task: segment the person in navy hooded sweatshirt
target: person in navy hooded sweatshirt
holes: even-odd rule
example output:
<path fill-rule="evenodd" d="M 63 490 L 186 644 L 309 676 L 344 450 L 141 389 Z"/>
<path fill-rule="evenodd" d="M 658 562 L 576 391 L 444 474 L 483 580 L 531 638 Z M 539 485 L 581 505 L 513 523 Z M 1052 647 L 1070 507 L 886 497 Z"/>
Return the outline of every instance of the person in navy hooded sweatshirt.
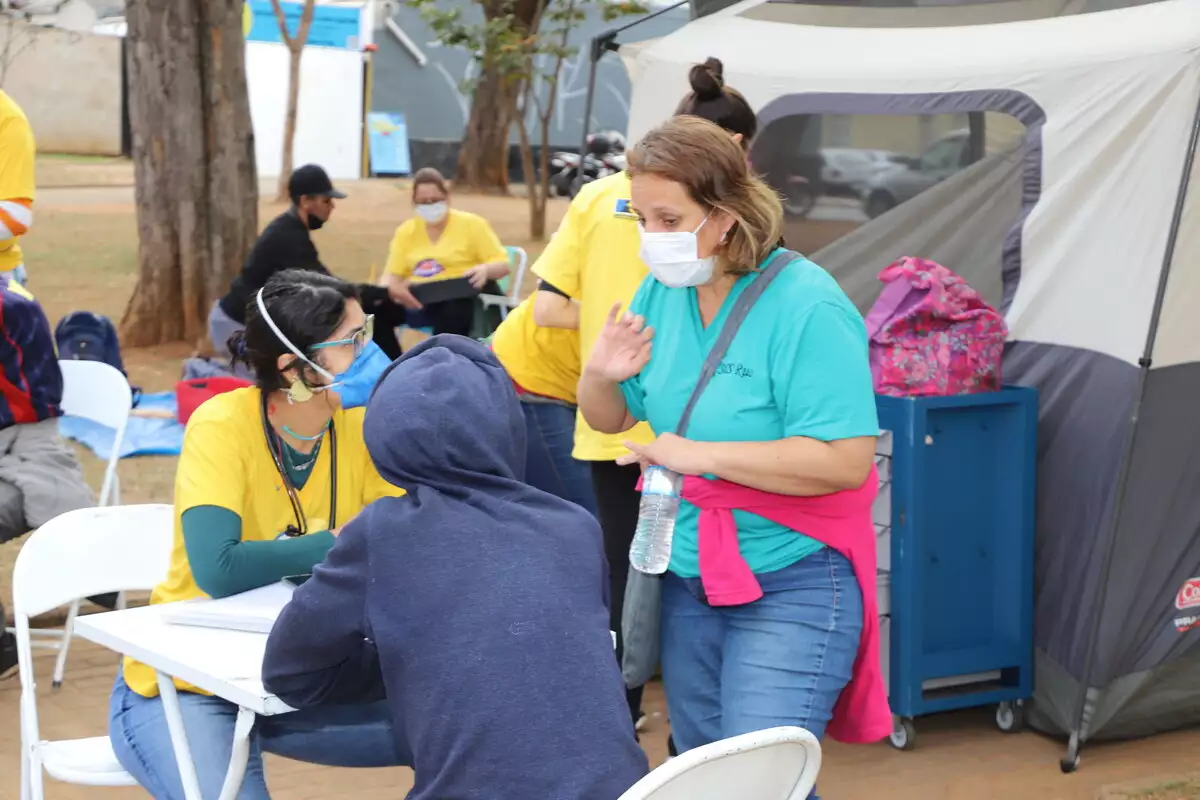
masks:
<path fill-rule="evenodd" d="M 406 737 L 416 775 L 411 800 L 615 800 L 647 772 L 647 759 L 636 741 L 609 629 L 607 565 L 599 525 L 585 509 L 524 484 L 525 418 L 506 371 L 484 345 L 463 337 L 442 335 L 427 340 L 394 362 L 381 378 L 365 412 L 364 437 L 378 472 L 408 495 L 376 501 L 343 528 L 334 547 L 284 609 L 270 635 L 263 667 L 265 687 L 294 708 L 369 700 L 387 695 L 397 735 Z"/>

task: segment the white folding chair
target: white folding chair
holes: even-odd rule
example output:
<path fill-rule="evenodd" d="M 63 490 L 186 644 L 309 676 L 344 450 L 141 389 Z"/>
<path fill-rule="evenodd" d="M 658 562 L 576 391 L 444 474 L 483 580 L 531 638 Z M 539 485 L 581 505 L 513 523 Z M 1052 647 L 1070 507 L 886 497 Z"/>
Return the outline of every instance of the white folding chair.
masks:
<path fill-rule="evenodd" d="M 100 361 L 62 360 L 59 364 L 63 378 L 63 394 L 61 409 L 65 414 L 93 421 L 113 429 L 115 433 L 112 449 L 99 495 L 99 506 L 116 505 L 120 503 L 119 479 L 117 469 L 126 428 L 132 407 L 132 391 L 125 376 L 114 367 Z"/>
<path fill-rule="evenodd" d="M 80 360 L 60 360 L 59 364 L 63 377 L 63 395 L 61 407 L 65 414 L 93 421 L 113 429 L 115 433 L 111 451 L 99 495 L 98 505 L 102 507 L 120 504 L 120 490 L 117 469 L 126 428 L 132 407 L 132 391 L 125 376 L 117 369 L 103 362 Z M 36 631 L 35 646 L 58 650 L 52 685 L 56 689 L 62 684 L 67 656 L 71 641 L 74 621 L 80 606 L 80 598 L 74 598 L 70 604 L 63 629 L 49 629 Z M 125 608 L 124 593 L 117 597 L 117 608 Z"/>
<path fill-rule="evenodd" d="M 41 741 L 36 708 L 36 689 L 29 619 L 79 597 L 123 590 L 150 590 L 166 576 L 173 544 L 173 508 L 168 505 L 133 506 L 83 509 L 62 514 L 36 530 L 20 549 L 13 572 L 13 606 L 20 675 L 21 800 L 43 800 L 43 770 L 59 781 L 92 786 L 131 786 L 137 783 L 118 763 L 107 736 L 61 741 Z"/>
<path fill-rule="evenodd" d="M 725 800 L 738 797 L 759 800 L 805 800 L 815 786 L 821 763 L 821 745 L 809 731 L 796 727 L 777 727 L 730 738 L 694 749 L 669 760 L 646 776 L 622 795 L 618 800 Z"/>
<path fill-rule="evenodd" d="M 508 253 L 511 266 L 515 267 L 515 271 L 498 282 L 504 292 L 502 295 L 480 294 L 479 299 L 485 309 L 495 306 L 499 307 L 502 319 L 506 317 L 509 310 L 516 307 L 520 301 L 519 295 L 523 284 L 529 257 L 523 248 L 510 246 L 505 248 Z"/>

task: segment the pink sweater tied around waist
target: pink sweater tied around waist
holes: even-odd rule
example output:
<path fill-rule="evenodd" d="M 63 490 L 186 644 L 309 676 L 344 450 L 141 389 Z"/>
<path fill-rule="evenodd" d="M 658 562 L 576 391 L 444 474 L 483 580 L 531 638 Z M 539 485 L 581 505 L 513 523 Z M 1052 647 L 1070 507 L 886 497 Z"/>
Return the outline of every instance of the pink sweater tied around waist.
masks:
<path fill-rule="evenodd" d="M 760 584 L 741 554 L 733 509 L 752 513 L 810 537 L 839 552 L 850 561 L 862 593 L 864 615 L 863 628 L 851 680 L 842 691 L 827 729 L 831 737 L 846 743 L 875 742 L 891 734 L 893 726 L 881 669 L 876 574 L 877 561 L 875 531 L 870 510 L 878 489 L 878 475 L 874 468 L 860 488 L 817 497 L 795 497 L 757 490 L 723 480 L 689 476 L 684 479 L 682 497 L 699 508 L 698 539 L 699 561 L 702 584 L 709 603 L 714 606 L 734 606 L 752 602 L 764 596 Z"/>

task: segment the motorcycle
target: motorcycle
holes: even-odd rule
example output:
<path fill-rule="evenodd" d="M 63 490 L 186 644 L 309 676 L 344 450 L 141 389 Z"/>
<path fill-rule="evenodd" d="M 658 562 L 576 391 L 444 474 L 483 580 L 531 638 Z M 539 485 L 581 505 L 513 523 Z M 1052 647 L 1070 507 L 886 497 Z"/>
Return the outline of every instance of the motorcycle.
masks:
<path fill-rule="evenodd" d="M 552 153 L 549 163 L 550 179 L 550 185 L 552 196 L 568 196 L 570 191 L 570 184 L 577 170 L 579 162 L 579 154 L 563 151 Z"/>
<path fill-rule="evenodd" d="M 625 170 L 625 138 L 617 132 L 609 131 L 589 135 L 587 143 L 588 147 L 581 164 L 579 155 L 563 151 L 553 153 L 550 160 L 551 188 L 554 195 L 574 197 L 582 186 L 592 181 Z"/>
<path fill-rule="evenodd" d="M 626 158 L 624 153 L 613 153 L 600 157 L 589 154 L 584 159 L 581 176 L 573 175 L 569 187 L 569 195 L 572 199 L 576 196 L 583 186 L 593 181 L 624 171 L 626 164 Z"/>

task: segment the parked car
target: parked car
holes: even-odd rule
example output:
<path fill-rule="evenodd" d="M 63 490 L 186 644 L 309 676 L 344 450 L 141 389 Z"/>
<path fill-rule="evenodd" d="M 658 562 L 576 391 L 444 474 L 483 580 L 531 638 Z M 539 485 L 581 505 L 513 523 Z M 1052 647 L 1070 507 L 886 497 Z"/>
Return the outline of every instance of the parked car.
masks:
<path fill-rule="evenodd" d="M 935 185 L 970 164 L 972 160 L 969 131 L 964 129 L 953 132 L 937 140 L 924 151 L 919 158 L 901 158 L 900 162 L 891 167 L 879 170 L 868 179 L 862 193 L 864 211 L 871 218 L 877 217 Z"/>
<path fill-rule="evenodd" d="M 822 159 L 821 180 L 827 194 L 831 195 L 859 198 L 871 177 L 880 170 L 906 162 L 906 157 L 898 153 L 875 149 L 837 148 L 821 148 L 820 153 Z"/>

